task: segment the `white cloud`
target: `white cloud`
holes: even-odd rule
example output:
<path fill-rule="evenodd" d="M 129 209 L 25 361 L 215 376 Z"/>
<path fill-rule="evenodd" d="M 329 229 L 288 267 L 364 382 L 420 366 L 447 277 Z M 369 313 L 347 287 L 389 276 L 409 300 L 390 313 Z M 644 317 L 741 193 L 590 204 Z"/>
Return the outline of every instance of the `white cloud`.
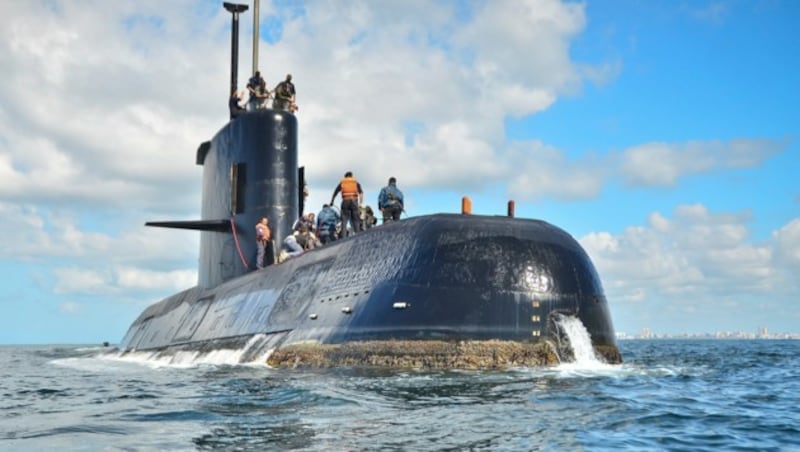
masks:
<path fill-rule="evenodd" d="M 34 206 L 16 205 L 0 202 L 0 215 L 5 219 L 0 225 L 0 234 L 5 239 L 0 242 L 0 253 L 7 258 L 50 260 L 54 258 L 109 263 L 127 261 L 150 263 L 166 260 L 185 259 L 196 254 L 199 241 L 199 233 L 191 231 L 178 231 L 144 227 L 144 217 L 140 223 L 124 224 L 126 218 L 108 219 L 113 224 L 122 219 L 122 224 L 115 225 L 111 232 L 97 232 L 83 229 L 79 217 L 80 213 L 66 208 L 58 210 L 42 209 Z"/>
<path fill-rule="evenodd" d="M 170 294 L 195 286 L 197 282 L 197 270 L 154 271 L 146 269 L 130 267 L 118 267 L 111 269 L 61 267 L 54 270 L 55 279 L 52 292 L 59 295 L 121 295 L 127 293 L 146 292 Z"/>
<path fill-rule="evenodd" d="M 458 3 L 425 2 L 416 7 L 394 8 L 391 3 L 376 9 L 371 2 L 350 3 L 345 12 L 333 11 L 342 5 L 315 3 L 285 28 L 284 41 L 301 50 L 293 52 L 282 41 L 267 50 L 296 75 L 301 107 L 300 119 L 303 143 L 302 163 L 313 162 L 314 179 L 336 181 L 345 170 L 353 170 L 367 186 L 380 186 L 388 171 L 405 174 L 406 186 L 463 188 L 488 187 L 505 180 L 509 171 L 496 162 L 504 147 L 503 122 L 507 116 L 531 114 L 548 108 L 561 94 L 575 90 L 582 81 L 577 65 L 569 59 L 569 41 L 586 25 L 582 6 L 549 1 L 464 4 L 468 11 L 457 11 Z M 409 121 L 423 125 L 410 143 L 406 141 Z M 281 72 L 273 70 L 268 80 L 282 77 Z M 302 74 L 314 74 L 313 84 Z M 307 68 L 298 77 L 295 67 Z"/>
<path fill-rule="evenodd" d="M 790 222 L 776 231 L 773 232 L 772 237 L 775 244 L 775 256 L 778 264 L 782 264 L 793 270 L 794 275 L 800 275 L 800 219 L 795 219 Z"/>
<path fill-rule="evenodd" d="M 691 141 L 684 143 L 651 142 L 629 148 L 623 152 L 620 170 L 626 182 L 633 186 L 674 186 L 679 178 L 686 175 L 717 171 L 721 169 L 746 168 L 756 167 L 770 157 L 784 150 L 788 143 L 762 139 L 735 139 L 727 142 L 717 141 Z"/>
<path fill-rule="evenodd" d="M 501 0 L 487 3 L 474 15 L 474 22 L 460 32 L 457 41 L 474 54 L 476 65 L 483 68 L 482 74 L 491 88 L 520 84 L 516 87 L 523 92 L 537 86 L 560 92 L 574 89 L 581 83 L 576 67 L 571 61 L 569 55 L 570 40 L 585 28 L 586 22 L 584 5 L 577 3 L 565 4 L 555 1 L 531 1 Z M 534 103 L 518 113 L 534 112 L 543 107 Z"/>
<path fill-rule="evenodd" d="M 685 205 L 677 207 L 670 220 L 657 212 L 652 213 L 646 226 L 627 228 L 619 234 L 596 232 L 587 235 L 579 240 L 591 257 L 603 281 L 608 297 L 615 309 L 650 317 L 650 322 L 661 316 L 662 323 L 677 325 L 700 322 L 710 318 L 734 317 L 748 305 L 765 300 L 772 302 L 794 294 L 799 286 L 792 272 L 787 272 L 785 262 L 800 257 L 800 220 L 794 220 L 774 233 L 771 243 L 751 244 L 747 224 L 750 214 L 711 213 L 704 205 Z M 798 268 L 800 258 L 792 263 Z M 698 317 L 685 317 L 692 312 Z"/>
<path fill-rule="evenodd" d="M 165 272 L 158 272 L 139 268 L 125 267 L 116 270 L 116 279 L 119 286 L 124 290 L 130 289 L 137 290 L 151 290 L 164 291 L 171 290 L 175 292 L 197 285 L 197 271 L 193 270 L 180 270 Z"/>
<path fill-rule="evenodd" d="M 109 282 L 111 278 L 109 272 L 80 268 L 69 267 L 67 268 L 56 268 L 54 272 L 56 279 L 54 283 L 54 293 L 59 295 L 80 293 L 96 295 L 113 293 L 114 291 Z"/>
<path fill-rule="evenodd" d="M 5 4 L 1 30 L 0 59 L 4 67 L 14 67 L 0 87 L 0 137 L 0 172 L 5 176 L 0 183 L 0 197 L 32 201 L 97 203 L 112 205 L 122 199 L 132 203 L 148 197 L 153 204 L 164 203 L 151 186 L 154 182 L 175 193 L 172 203 L 197 199 L 179 183 L 194 180 L 193 153 L 202 138 L 225 118 L 225 111 L 217 108 L 211 96 L 196 94 L 207 91 L 204 84 L 214 79 L 207 70 L 188 76 L 178 57 L 182 52 L 198 54 L 197 65 L 204 60 L 199 54 L 223 53 L 225 45 L 209 39 L 214 33 L 181 36 L 179 30 L 190 33 L 191 3 L 162 6 L 152 3 L 130 4 L 97 2 L 84 4 L 44 2 L 37 5 Z M 157 22 L 164 13 L 165 33 L 137 34 L 137 23 Z M 162 36 L 175 31 L 185 44 L 177 46 Z M 222 11 L 217 27 L 223 28 Z"/>
<path fill-rule="evenodd" d="M 581 161 L 568 161 L 562 151 L 537 141 L 513 144 L 503 157 L 505 177 L 508 181 L 508 191 L 512 198 L 523 200 L 534 199 L 545 195 L 569 200 L 594 198 L 599 194 L 607 175 L 603 164 L 597 164 L 592 157 Z"/>
<path fill-rule="evenodd" d="M 79 220 L 65 211 L 51 211 L 29 206 L 18 206 L 0 202 L 0 215 L 5 219 L 0 225 L 0 253 L 6 259 L 37 263 L 47 267 L 58 265 L 53 271 L 54 279 L 51 283 L 54 293 L 79 295 L 118 294 L 128 290 L 172 292 L 196 285 L 197 271 L 174 268 L 195 267 L 200 233 L 193 231 L 183 231 L 144 227 L 143 223 L 127 224 L 123 223 L 110 233 L 89 231 L 81 228 Z"/>

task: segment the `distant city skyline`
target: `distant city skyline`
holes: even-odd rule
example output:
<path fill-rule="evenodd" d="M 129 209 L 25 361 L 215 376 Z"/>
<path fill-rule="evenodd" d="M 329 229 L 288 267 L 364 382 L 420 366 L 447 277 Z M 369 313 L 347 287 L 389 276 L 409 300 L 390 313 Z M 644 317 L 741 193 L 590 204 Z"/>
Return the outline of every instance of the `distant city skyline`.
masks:
<path fill-rule="evenodd" d="M 641 339 L 674 338 L 704 338 L 727 339 L 800 339 L 800 332 L 770 332 L 768 327 L 764 326 L 760 326 L 754 332 L 740 331 L 720 331 L 701 333 L 662 333 L 654 332 L 646 327 L 642 328 L 638 334 L 630 334 L 626 332 L 617 331 L 616 335 L 618 339 Z"/>

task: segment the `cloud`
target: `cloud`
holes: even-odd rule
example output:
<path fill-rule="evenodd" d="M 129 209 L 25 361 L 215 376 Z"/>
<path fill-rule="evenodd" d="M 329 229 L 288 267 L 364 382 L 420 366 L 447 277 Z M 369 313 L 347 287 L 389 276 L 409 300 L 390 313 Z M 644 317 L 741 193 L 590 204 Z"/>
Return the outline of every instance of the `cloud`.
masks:
<path fill-rule="evenodd" d="M 630 186 L 674 186 L 679 178 L 687 175 L 706 173 L 726 169 L 753 168 L 786 149 L 789 143 L 765 139 L 749 139 L 743 138 L 725 142 L 717 140 L 705 141 L 691 141 L 684 143 L 651 142 L 629 148 L 622 152 L 620 170 L 625 182 Z"/>
<path fill-rule="evenodd" d="M 179 185 L 192 179 L 193 152 L 200 140 L 224 118 L 210 96 L 198 95 L 213 78 L 208 76 L 210 71 L 196 71 L 190 78 L 185 71 L 193 68 L 180 64 L 187 54 L 199 53 L 224 53 L 225 45 L 208 39 L 215 33 L 198 34 L 191 31 L 191 3 L 182 14 L 176 1 L 163 8 L 154 2 L 137 5 L 136 13 L 129 4 L 82 4 L 42 2 L 38 5 L 7 4 L 1 28 L 0 60 L 4 67 L 14 67 L 0 88 L 2 107 L 0 113 L 0 169 L 0 198 L 53 203 L 64 202 L 113 205 L 123 199 L 133 202 L 143 198 L 159 204 L 158 193 L 151 188 L 154 182 L 174 192 L 173 202 L 197 199 Z M 138 33 L 137 17 L 151 17 L 153 25 L 160 23 L 157 17 L 170 17 L 162 22 L 169 32 Z M 181 40 L 187 44 L 177 47 L 164 37 Z M 224 23 L 221 16 L 217 26 L 222 29 Z"/>
<path fill-rule="evenodd" d="M 503 178 L 507 180 L 510 197 L 524 201 L 546 196 L 567 200 L 590 199 L 598 196 L 608 175 L 604 169 L 607 165 L 590 156 L 581 161 L 568 161 L 563 151 L 538 141 L 518 142 L 510 146 L 503 158 L 505 165 Z"/>
<path fill-rule="evenodd" d="M 56 279 L 54 285 L 53 293 L 61 295 L 66 294 L 76 294 L 76 293 L 97 295 L 104 294 L 109 294 L 116 291 L 109 285 L 110 276 L 107 272 L 81 268 L 69 267 L 71 268 L 58 268 L 54 271 Z"/>
<path fill-rule="evenodd" d="M 0 253 L 6 259 L 35 263 L 43 266 L 40 272 L 53 267 L 51 277 L 42 274 L 42 281 L 49 281 L 54 294 L 89 295 L 104 295 L 141 292 L 171 293 L 195 285 L 197 280 L 196 269 L 186 270 L 187 267 L 195 267 L 200 233 L 143 227 L 143 222 L 117 225 L 110 233 L 85 230 L 76 214 L 65 210 L 52 211 L 31 206 L 19 206 L 0 202 L 0 215 L 5 219 L 0 225 L 0 236 L 5 237 L 0 243 Z"/>
<path fill-rule="evenodd" d="M 669 218 L 657 212 L 651 213 L 645 225 L 627 228 L 618 234 L 599 232 L 588 234 L 579 240 L 591 257 L 601 276 L 609 299 L 623 306 L 616 309 L 628 309 L 645 312 L 654 317 L 672 315 L 671 323 L 679 325 L 689 321 L 682 317 L 691 312 L 709 316 L 735 316 L 736 308 L 764 299 L 773 301 L 792 296 L 799 286 L 794 275 L 800 267 L 800 219 L 796 219 L 773 233 L 772 240 L 764 243 L 751 243 L 748 224 L 751 220 L 749 213 L 712 213 L 703 205 L 679 205 Z"/>
<path fill-rule="evenodd" d="M 165 291 L 169 290 L 176 291 L 183 290 L 187 288 L 195 286 L 197 282 L 197 270 L 178 270 L 166 272 L 158 272 L 145 269 L 127 267 L 118 269 L 115 273 L 117 283 L 124 290 L 148 290 Z"/>
<path fill-rule="evenodd" d="M 169 294 L 195 286 L 197 282 L 197 270 L 178 270 L 162 272 L 139 268 L 129 267 L 119 267 L 111 269 L 84 268 L 72 267 L 62 267 L 54 269 L 55 279 L 52 292 L 59 295 L 119 295 L 133 292 L 164 293 Z"/>
<path fill-rule="evenodd" d="M 787 266 L 795 275 L 800 274 L 800 219 L 795 219 L 771 234 L 776 248 L 775 255 L 776 263 Z"/>
<path fill-rule="evenodd" d="M 184 260 L 196 255 L 200 234 L 189 231 L 178 231 L 144 227 L 145 218 L 139 218 L 136 223 L 125 223 L 126 217 L 109 219 L 114 225 L 111 232 L 88 231 L 81 223 L 92 221 L 92 215 L 99 214 L 102 219 L 104 212 L 88 212 L 72 211 L 67 208 L 54 210 L 28 205 L 17 205 L 0 202 L 0 215 L 5 219 L 0 225 L 0 233 L 4 238 L 0 243 L 0 253 L 6 258 L 45 261 L 56 259 L 68 259 L 92 263 L 133 262 L 153 266 L 162 261 Z M 124 220 L 119 225 L 115 222 L 120 220 Z"/>
<path fill-rule="evenodd" d="M 669 219 L 657 212 L 650 214 L 647 225 L 627 228 L 621 234 L 593 233 L 580 240 L 597 260 L 597 264 L 610 279 L 614 290 L 637 292 L 646 288 L 659 294 L 728 297 L 741 293 L 777 291 L 786 282 L 773 265 L 772 258 L 777 244 L 753 244 L 749 242 L 748 214 L 711 213 L 704 205 L 679 205 L 673 213 L 673 218 Z"/>
<path fill-rule="evenodd" d="M 495 160 L 505 146 L 504 121 L 508 116 L 523 116 L 545 110 L 562 95 L 578 90 L 590 66 L 576 64 L 569 56 L 569 42 L 586 26 L 582 5 L 546 1 L 528 2 L 499 2 L 485 3 L 420 2 L 419 7 L 375 8 L 368 2 L 353 2 L 344 13 L 335 10 L 341 6 L 316 3 L 284 27 L 283 40 L 268 49 L 296 75 L 302 113 L 299 117 L 304 146 L 300 163 L 313 162 L 312 180 L 337 180 L 345 170 L 353 170 L 367 186 L 384 183 L 386 167 L 405 174 L 406 185 L 422 187 L 474 188 L 477 180 L 489 187 L 505 178 L 507 173 Z M 305 67 L 304 74 L 315 74 L 313 84 L 297 72 L 296 67 Z M 408 123 L 421 125 L 409 136 Z M 274 71 L 267 80 L 283 76 Z"/>

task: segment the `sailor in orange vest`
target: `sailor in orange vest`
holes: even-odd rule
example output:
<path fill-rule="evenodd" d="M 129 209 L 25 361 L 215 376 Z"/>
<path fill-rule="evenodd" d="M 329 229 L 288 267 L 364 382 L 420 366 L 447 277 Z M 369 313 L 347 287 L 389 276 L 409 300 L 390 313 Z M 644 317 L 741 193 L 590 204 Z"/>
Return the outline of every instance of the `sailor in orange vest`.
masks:
<path fill-rule="evenodd" d="M 364 194 L 361 185 L 353 176 L 352 172 L 349 171 L 345 173 L 344 177 L 334 191 L 331 200 L 332 206 L 337 194 L 341 191 L 342 198 L 341 207 L 342 229 L 342 237 L 349 235 L 347 226 L 348 222 L 352 225 L 353 234 L 361 231 L 361 224 L 359 212 L 359 206 L 363 204 Z"/>

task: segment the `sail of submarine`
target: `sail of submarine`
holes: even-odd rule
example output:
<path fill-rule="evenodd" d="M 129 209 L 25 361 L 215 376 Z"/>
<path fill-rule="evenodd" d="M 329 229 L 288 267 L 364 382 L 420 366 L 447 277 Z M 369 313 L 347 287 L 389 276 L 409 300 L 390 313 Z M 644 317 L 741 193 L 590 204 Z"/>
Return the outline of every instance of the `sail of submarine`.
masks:
<path fill-rule="evenodd" d="M 133 322 L 120 344 L 122 353 L 141 351 L 166 354 L 187 350 L 200 353 L 223 349 L 243 350 L 242 362 L 263 355 L 272 366 L 321 366 L 354 365 L 444 368 L 495 368 L 557 364 L 558 344 L 563 337 L 558 320 L 563 314 L 579 318 L 589 332 L 594 350 L 609 363 L 621 363 L 608 306 L 599 277 L 588 255 L 573 237 L 560 228 L 541 220 L 496 216 L 442 213 L 409 218 L 370 229 L 255 272 L 249 268 L 246 257 L 255 255 L 255 223 L 266 215 L 276 238 L 286 237 L 302 211 L 303 172 L 298 169 L 298 127 L 295 115 L 286 111 L 267 109 L 239 114 L 196 150 L 196 163 L 203 166 L 201 220 L 152 222 L 146 225 L 200 230 L 198 285 L 151 305 Z M 224 4 L 233 15 L 231 86 L 236 88 L 238 40 L 238 17 L 248 6 Z"/>

